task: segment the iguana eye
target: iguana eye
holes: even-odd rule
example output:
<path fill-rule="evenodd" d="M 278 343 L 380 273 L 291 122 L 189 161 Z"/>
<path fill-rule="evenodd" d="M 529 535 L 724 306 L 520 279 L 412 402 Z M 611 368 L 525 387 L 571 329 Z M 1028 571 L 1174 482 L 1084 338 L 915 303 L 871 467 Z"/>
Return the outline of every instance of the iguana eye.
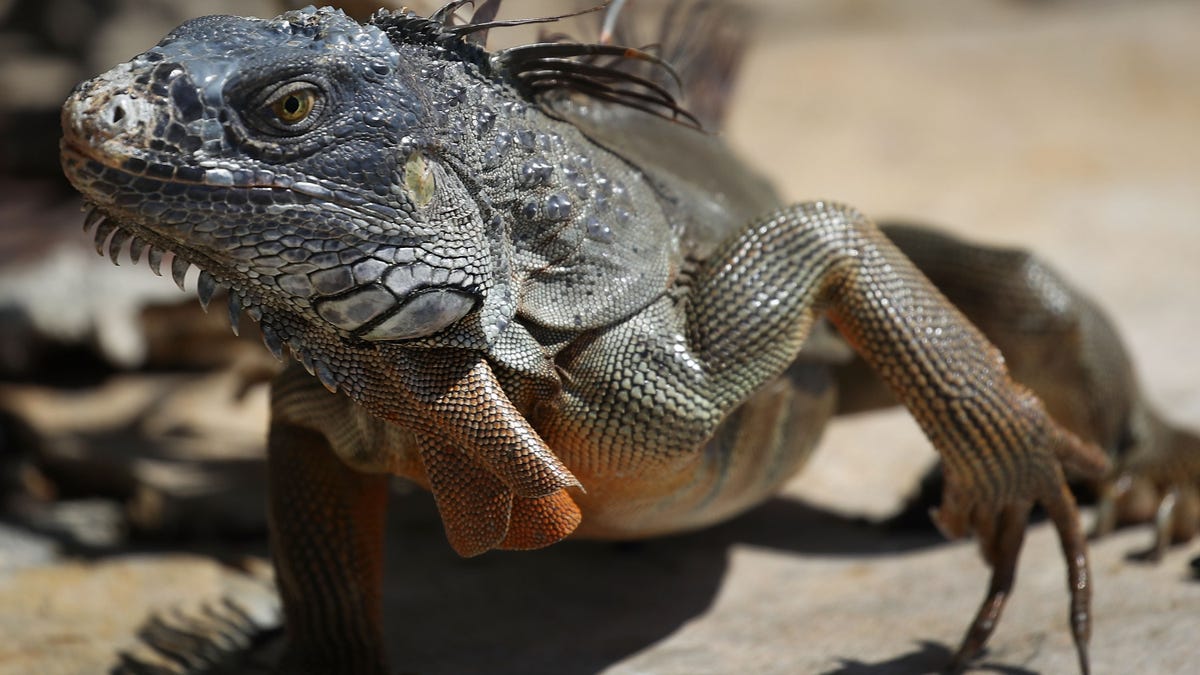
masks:
<path fill-rule="evenodd" d="M 315 124 L 324 105 L 324 98 L 320 89 L 312 83 L 301 81 L 284 84 L 269 91 L 262 98 L 261 116 L 272 130 L 288 133 L 305 132 Z"/>

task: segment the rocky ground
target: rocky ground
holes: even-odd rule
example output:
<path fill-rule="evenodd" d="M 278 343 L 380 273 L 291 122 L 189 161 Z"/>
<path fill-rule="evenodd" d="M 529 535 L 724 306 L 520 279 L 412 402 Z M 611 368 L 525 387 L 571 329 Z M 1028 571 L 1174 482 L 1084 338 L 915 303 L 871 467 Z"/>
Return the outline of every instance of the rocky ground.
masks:
<path fill-rule="evenodd" d="M 1131 346 L 1150 397 L 1173 421 L 1200 429 L 1200 189 L 1200 6 L 1188 1 L 1096 2 L 762 0 L 752 4 L 758 25 L 727 136 L 791 198 L 847 201 L 878 217 L 933 223 L 978 240 L 1031 247 L 1104 304 Z M 415 673 L 927 673 L 941 668 L 981 598 L 988 576 L 971 542 L 946 543 L 933 532 L 894 532 L 865 523 L 894 513 L 934 456 L 902 411 L 842 418 L 828 433 L 812 465 L 777 499 L 734 522 L 703 532 L 633 545 L 568 543 L 542 551 L 459 560 L 446 545 L 428 497 L 417 493 L 399 496 L 390 527 L 387 609 L 396 669 Z M 223 625 L 271 627 L 278 620 L 263 555 L 259 456 L 264 396 L 253 357 L 238 351 L 214 374 L 184 378 L 159 368 L 58 388 L 43 365 L 0 382 L 4 419 L 0 487 L 22 497 L 6 501 L 0 537 L 0 673 L 104 673 L 138 645 L 138 631 L 163 635 L 211 611 Z M 1176 548 L 1157 566 L 1130 559 L 1150 542 L 1149 530 L 1133 528 L 1092 545 L 1096 613 L 1092 652 L 1095 673 L 1189 673 L 1196 668 L 1200 588 L 1187 569 L 1197 544 Z M 1062 560 L 1051 528 L 1032 527 L 1010 606 L 977 672 L 1073 673 Z M 158 336 L 122 356 L 172 364 L 182 357 L 153 351 L 163 332 L 182 323 L 174 309 L 141 314 L 131 308 L 122 320 Z M 26 221 L 19 194 L 8 192 L 0 208 L 6 234 Z M 29 269 L 6 258 L 0 274 L 2 300 Z M 261 669 L 272 653 L 269 640 L 249 664 L 228 672 Z M 537 14 L 539 3 L 514 3 L 510 11 Z M 208 323 L 188 324 L 207 337 L 217 335 Z M 29 463 L 32 446 L 47 454 Z"/>

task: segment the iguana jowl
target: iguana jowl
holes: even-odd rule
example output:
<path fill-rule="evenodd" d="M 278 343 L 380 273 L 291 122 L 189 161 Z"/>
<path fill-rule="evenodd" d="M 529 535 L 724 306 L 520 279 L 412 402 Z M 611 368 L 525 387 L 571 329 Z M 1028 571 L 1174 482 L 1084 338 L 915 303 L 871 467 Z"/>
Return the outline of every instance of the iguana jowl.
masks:
<path fill-rule="evenodd" d="M 486 25 L 455 27 L 447 20 L 453 4 L 429 19 L 406 13 L 379 13 L 365 26 L 331 10 L 301 10 L 270 20 L 211 16 L 186 23 L 149 51 L 78 88 L 64 108 L 63 169 L 92 204 L 98 239 L 117 250 L 129 239 L 156 264 L 170 251 L 176 277 L 197 265 L 202 302 L 228 288 L 234 319 L 243 309 L 259 323 L 269 348 L 299 361 L 274 383 L 269 452 L 274 553 L 291 639 L 284 672 L 383 672 L 380 606 L 382 523 L 388 473 L 406 476 L 433 491 L 451 544 L 462 554 L 548 545 L 568 535 L 632 538 L 701 527 L 765 500 L 802 464 L 834 407 L 827 363 L 798 356 L 815 325 L 827 316 L 914 415 L 945 460 L 946 492 L 937 519 L 951 537 L 976 532 L 994 575 L 986 598 L 955 659 L 959 666 L 980 651 L 1010 590 L 1029 509 L 1043 505 L 1061 536 L 1067 562 L 1071 627 L 1085 671 L 1091 588 L 1084 541 L 1062 468 L 1096 477 L 1106 468 L 1105 456 L 1053 422 L 1036 396 L 1010 379 L 1000 354 L 872 223 L 848 206 L 822 202 L 783 206 L 712 137 L 647 115 L 637 107 L 674 111 L 666 92 L 621 71 L 571 57 L 599 53 L 652 60 L 649 55 L 607 46 L 535 45 L 489 54 L 467 39 Z M 612 102 L 537 104 L 530 92 L 560 85 Z M 738 178 L 714 187 L 704 170 L 716 162 Z M 633 95 L 613 91 L 614 80 L 635 86 Z"/>

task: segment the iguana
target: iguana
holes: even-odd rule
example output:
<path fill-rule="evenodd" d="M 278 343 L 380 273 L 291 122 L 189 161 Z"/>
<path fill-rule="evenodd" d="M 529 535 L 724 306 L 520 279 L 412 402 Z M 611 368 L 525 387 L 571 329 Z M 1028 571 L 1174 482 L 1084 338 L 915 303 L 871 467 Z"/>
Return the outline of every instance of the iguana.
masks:
<path fill-rule="evenodd" d="M 1000 353 L 872 222 L 850 207 L 828 201 L 786 205 L 714 136 L 701 132 L 661 82 L 622 65 L 630 60 L 671 73 L 659 56 L 612 43 L 544 42 L 487 53 L 483 41 L 498 3 L 484 2 L 472 23 L 455 24 L 456 0 L 430 16 L 381 11 L 363 25 L 329 8 L 291 11 L 271 20 L 218 16 L 189 20 L 148 51 L 77 88 L 63 108 L 62 160 L 65 173 L 92 205 L 86 220 L 104 250 L 142 255 L 180 279 L 195 265 L 202 304 L 225 288 L 233 322 L 244 312 L 257 321 L 268 349 L 295 360 L 274 382 L 268 451 L 273 554 L 290 638 L 282 673 L 386 672 L 381 624 L 382 532 L 388 475 L 404 476 L 432 491 L 451 546 L 462 555 L 546 546 L 569 536 L 632 539 L 697 528 L 730 517 L 766 499 L 802 465 L 836 406 L 829 351 L 810 347 L 827 319 L 912 413 L 944 459 L 945 492 L 935 519 L 947 536 L 977 535 L 993 579 L 951 666 L 961 669 L 987 642 L 1010 592 L 1029 510 L 1040 503 L 1055 525 L 1066 558 L 1070 628 L 1086 673 L 1091 586 L 1084 536 L 1063 472 L 1097 480 L 1109 468 L 1105 454 L 1055 422 L 1037 396 L 1011 378 Z M 1073 314 L 1037 283 L 997 284 L 1024 305 Z"/>

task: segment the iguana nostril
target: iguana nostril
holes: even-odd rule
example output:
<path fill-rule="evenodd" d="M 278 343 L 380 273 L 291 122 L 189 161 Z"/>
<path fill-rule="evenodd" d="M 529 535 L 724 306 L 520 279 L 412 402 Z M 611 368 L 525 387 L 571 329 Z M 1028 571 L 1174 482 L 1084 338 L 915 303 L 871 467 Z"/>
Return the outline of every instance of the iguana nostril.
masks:
<path fill-rule="evenodd" d="M 94 115 L 96 130 L 105 136 L 113 137 L 136 129 L 147 117 L 147 103 L 135 96 L 125 92 L 121 92 L 111 96 L 107 101 L 102 99 L 98 102 Z"/>

